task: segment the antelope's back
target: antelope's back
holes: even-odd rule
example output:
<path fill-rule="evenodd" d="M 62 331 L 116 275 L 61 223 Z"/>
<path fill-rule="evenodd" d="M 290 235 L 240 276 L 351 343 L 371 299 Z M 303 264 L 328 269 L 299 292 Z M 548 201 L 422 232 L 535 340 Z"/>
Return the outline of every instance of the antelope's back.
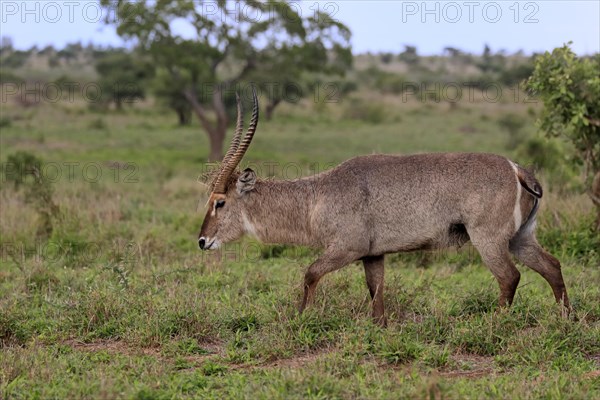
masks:
<path fill-rule="evenodd" d="M 362 226 L 363 234 L 368 236 L 374 253 L 406 250 L 436 246 L 436 237 L 443 241 L 449 229 L 456 225 L 472 225 L 485 222 L 489 218 L 506 218 L 509 222 L 514 208 L 516 193 L 516 178 L 510 162 L 502 156 L 482 153 L 429 153 L 405 156 L 385 155 L 373 155 L 357 157 L 344 162 L 324 177 L 323 190 L 327 197 L 336 199 L 339 216 Z"/>

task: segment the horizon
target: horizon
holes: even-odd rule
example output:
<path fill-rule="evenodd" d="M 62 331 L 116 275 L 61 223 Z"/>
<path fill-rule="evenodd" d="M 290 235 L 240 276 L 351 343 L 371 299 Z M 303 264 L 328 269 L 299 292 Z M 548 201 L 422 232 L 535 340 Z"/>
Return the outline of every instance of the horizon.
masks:
<path fill-rule="evenodd" d="M 453 47 L 470 54 L 481 54 L 486 44 L 496 53 L 503 51 L 508 54 L 522 52 L 526 55 L 544 53 L 571 41 L 573 51 L 579 55 L 590 55 L 600 52 L 600 25 L 597 18 L 600 14 L 600 2 L 594 0 L 519 2 L 498 1 L 464 2 L 442 2 L 384 1 L 380 0 L 375 2 L 358 1 L 318 2 L 292 2 L 303 16 L 318 10 L 324 12 L 348 26 L 352 33 L 351 43 L 353 55 L 403 52 L 405 45 L 415 46 L 420 56 L 442 55 L 446 47 Z M 101 22 L 105 14 L 100 8 L 97 1 L 75 1 L 31 2 L 3 1 L 0 6 L 2 25 L 1 37 L 10 37 L 15 49 L 28 50 L 34 47 L 42 49 L 50 45 L 60 49 L 71 43 L 91 44 L 100 47 L 120 47 L 131 48 L 134 42 L 125 40 L 117 35 L 115 27 Z M 194 38 L 194 31 L 189 27 L 176 21 L 174 30 L 183 38 Z M 376 25 L 369 22 L 377 19 Z"/>

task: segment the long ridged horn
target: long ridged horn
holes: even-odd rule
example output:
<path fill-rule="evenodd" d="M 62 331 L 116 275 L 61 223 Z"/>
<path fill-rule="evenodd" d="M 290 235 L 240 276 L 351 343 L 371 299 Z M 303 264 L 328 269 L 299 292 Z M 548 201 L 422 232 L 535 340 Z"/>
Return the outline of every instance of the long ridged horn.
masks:
<path fill-rule="evenodd" d="M 226 190 L 227 183 L 232 173 L 242 159 L 252 140 L 257 127 L 259 116 L 259 108 L 257 94 L 253 85 L 252 89 L 253 93 L 253 111 L 248 129 L 243 139 L 236 148 L 235 152 L 228 162 L 223 164 L 223 168 L 220 173 L 214 186 L 213 193 L 224 194 Z"/>
<path fill-rule="evenodd" d="M 221 165 L 221 169 L 215 181 L 214 187 L 215 189 L 215 193 L 217 188 L 224 192 L 227 181 L 229 177 L 224 177 L 223 171 L 230 162 L 240 144 L 241 136 L 243 132 L 243 111 L 242 104 L 240 98 L 239 93 L 236 92 L 237 112 L 237 118 L 236 129 L 228 150 L 223 159 Z"/>

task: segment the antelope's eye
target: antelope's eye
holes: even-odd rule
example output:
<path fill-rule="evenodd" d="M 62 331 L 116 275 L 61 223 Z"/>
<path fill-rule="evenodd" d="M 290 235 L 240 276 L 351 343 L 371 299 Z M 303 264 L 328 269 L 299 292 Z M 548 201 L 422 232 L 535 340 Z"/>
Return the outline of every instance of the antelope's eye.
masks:
<path fill-rule="evenodd" d="M 223 207 L 225 204 L 225 200 L 220 199 L 222 200 L 217 200 L 215 204 L 215 208 L 217 209 Z"/>

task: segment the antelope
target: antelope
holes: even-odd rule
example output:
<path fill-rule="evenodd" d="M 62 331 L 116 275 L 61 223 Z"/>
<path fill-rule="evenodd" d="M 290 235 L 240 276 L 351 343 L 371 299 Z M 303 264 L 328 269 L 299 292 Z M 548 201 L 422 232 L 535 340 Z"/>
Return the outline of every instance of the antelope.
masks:
<path fill-rule="evenodd" d="M 510 255 L 540 274 L 550 284 L 556 300 L 567 312 L 570 308 L 559 261 L 542 248 L 535 237 L 536 217 L 543 189 L 532 173 L 507 158 L 498 155 L 478 153 L 438 153 L 407 155 L 369 155 L 352 158 L 334 168 L 313 176 L 292 180 L 262 180 L 252 169 L 236 170 L 249 146 L 257 129 L 259 110 L 257 95 L 253 90 L 253 110 L 248 129 L 243 137 L 243 114 L 239 96 L 237 100 L 237 125 L 231 144 L 209 188 L 208 209 L 199 234 L 198 243 L 201 250 L 213 250 L 246 234 L 252 235 L 264 243 L 303 245 L 323 250 L 322 254 L 306 270 L 304 278 L 304 293 L 299 309 L 300 314 L 312 302 L 318 282 L 327 274 L 358 260 L 362 261 L 372 302 L 372 316 L 375 323 L 386 326 L 383 297 L 384 281 L 384 256 L 389 253 L 446 248 L 463 245 L 470 240 L 500 286 L 499 305 L 509 307 L 512 302 L 521 276 Z"/>

